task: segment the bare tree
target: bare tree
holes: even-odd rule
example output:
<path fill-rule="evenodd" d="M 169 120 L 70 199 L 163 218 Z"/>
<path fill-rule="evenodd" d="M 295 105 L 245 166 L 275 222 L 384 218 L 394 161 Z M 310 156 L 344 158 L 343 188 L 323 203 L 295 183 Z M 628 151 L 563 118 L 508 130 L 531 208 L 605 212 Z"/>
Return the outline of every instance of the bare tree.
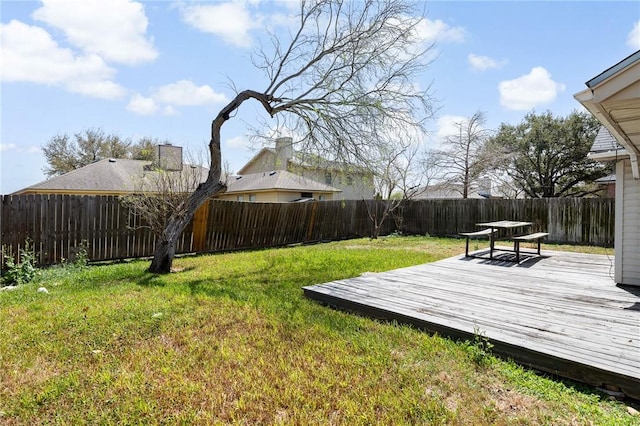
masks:
<path fill-rule="evenodd" d="M 374 180 L 376 195 L 375 200 L 365 200 L 368 215 L 373 225 L 371 239 L 377 239 L 387 218 L 392 217 L 398 230 L 402 230 L 402 212 L 405 202 L 413 198 L 420 187 L 421 179 L 417 169 L 419 165 L 417 161 L 419 148 L 417 143 L 404 143 L 388 144 L 385 149 L 380 152 L 377 158 L 370 165 Z"/>
<path fill-rule="evenodd" d="M 484 148 L 491 132 L 484 128 L 485 120 L 484 113 L 476 112 L 470 118 L 455 123 L 456 133 L 449 136 L 444 141 L 440 150 L 436 150 L 431 153 L 432 159 L 437 167 L 441 170 L 441 178 L 443 182 L 448 184 L 460 192 L 463 198 L 467 199 L 471 190 L 475 189 L 479 179 L 490 167 L 490 161 Z"/>
<path fill-rule="evenodd" d="M 120 202 L 130 210 L 131 214 L 130 227 L 134 229 L 141 228 L 149 228 L 159 239 L 172 215 L 187 213 L 182 211 L 186 206 L 185 202 L 199 185 L 207 178 L 208 170 L 202 166 L 202 158 L 187 152 L 185 156 L 186 162 L 182 164 L 182 170 L 167 170 L 154 163 L 146 166 L 143 174 L 135 183 L 135 193 L 120 198 Z"/>
<path fill-rule="evenodd" d="M 209 147 L 211 162 L 208 178 L 185 202 L 185 206 L 171 216 L 156 245 L 150 272 L 169 273 L 174 256 L 177 239 L 199 206 L 213 195 L 227 189 L 220 179 L 222 170 L 220 142 L 220 129 L 244 102 L 251 99 L 257 101 L 271 118 L 278 117 L 277 124 L 293 130 L 300 136 L 301 150 L 333 155 L 355 164 L 364 164 L 380 134 L 386 128 L 421 128 L 425 120 L 432 115 L 431 99 L 426 89 L 421 89 L 415 80 L 427 66 L 425 51 L 431 48 L 422 46 L 418 39 L 416 6 L 403 0 L 317 0 L 301 2 L 297 16 L 297 27 L 290 32 L 287 40 L 272 34 L 270 48 L 263 47 L 254 55 L 253 64 L 265 73 L 267 80 L 264 90 L 243 90 L 212 120 Z"/>

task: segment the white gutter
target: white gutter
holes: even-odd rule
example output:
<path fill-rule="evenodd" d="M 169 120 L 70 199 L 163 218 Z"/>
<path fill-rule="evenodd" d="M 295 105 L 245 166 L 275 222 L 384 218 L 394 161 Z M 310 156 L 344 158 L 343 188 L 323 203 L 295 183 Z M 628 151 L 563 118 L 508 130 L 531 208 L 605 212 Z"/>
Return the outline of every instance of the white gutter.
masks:
<path fill-rule="evenodd" d="M 607 161 L 616 161 L 625 159 L 629 159 L 630 157 L 626 149 L 621 149 L 616 151 L 592 152 L 588 153 L 587 157 L 593 160 L 602 162 Z"/>

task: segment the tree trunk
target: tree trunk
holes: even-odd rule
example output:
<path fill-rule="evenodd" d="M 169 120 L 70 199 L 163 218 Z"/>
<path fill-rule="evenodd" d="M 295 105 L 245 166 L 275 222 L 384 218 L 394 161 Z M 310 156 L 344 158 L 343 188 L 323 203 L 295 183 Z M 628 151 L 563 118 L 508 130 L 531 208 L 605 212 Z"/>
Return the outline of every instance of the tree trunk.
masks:
<path fill-rule="evenodd" d="M 172 264 L 173 259 L 175 255 L 175 249 L 176 243 L 174 240 L 173 242 L 164 240 L 157 242 L 155 247 L 153 260 L 149 268 L 149 272 L 158 273 L 166 273 L 170 272 Z"/>
<path fill-rule="evenodd" d="M 191 221 L 197 209 L 214 195 L 225 191 L 227 186 L 218 181 L 222 170 L 219 167 L 217 172 L 211 173 L 206 181 L 200 185 L 198 189 L 193 193 L 185 203 L 184 207 L 180 209 L 170 217 L 164 230 L 156 243 L 153 260 L 148 270 L 149 272 L 163 274 L 170 273 L 172 264 L 176 249 L 176 244 L 185 228 Z M 217 182 L 211 185 L 210 181 Z"/>
<path fill-rule="evenodd" d="M 165 228 L 156 244 L 153 259 L 148 272 L 165 274 L 170 272 L 176 248 L 176 244 L 183 231 L 192 219 L 197 209 L 214 195 L 226 191 L 226 185 L 220 181 L 222 170 L 221 143 L 220 131 L 222 126 L 230 117 L 232 112 L 238 108 L 246 100 L 252 98 L 257 99 L 269 113 L 274 113 L 268 102 L 272 100 L 269 96 L 250 90 L 246 90 L 238 94 L 228 105 L 223 108 L 212 122 L 211 127 L 211 139 L 209 144 L 210 158 L 210 167 L 208 176 L 206 181 L 202 183 L 188 199 L 183 206 L 173 213 L 169 219 Z"/>

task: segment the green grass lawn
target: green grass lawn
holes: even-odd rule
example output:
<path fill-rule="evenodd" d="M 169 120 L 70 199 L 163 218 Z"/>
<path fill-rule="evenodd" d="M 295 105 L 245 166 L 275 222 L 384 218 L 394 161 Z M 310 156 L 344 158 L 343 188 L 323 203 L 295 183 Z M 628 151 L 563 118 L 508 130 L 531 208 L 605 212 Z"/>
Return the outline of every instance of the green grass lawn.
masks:
<path fill-rule="evenodd" d="M 578 384 L 549 379 L 479 352 L 479 345 L 458 343 L 401 325 L 380 322 L 327 308 L 303 297 L 303 286 L 437 260 L 464 252 L 464 241 L 423 237 L 391 237 L 372 241 L 363 239 L 281 249 L 179 258 L 173 264 L 177 272 L 161 277 L 144 272 L 149 262 L 141 261 L 83 268 L 54 268 L 41 272 L 36 282 L 0 294 L 0 424 L 295 424 L 395 425 L 410 424 L 496 425 L 504 424 L 594 425 L 640 425 L 640 417 L 628 415 L 627 406 Z M 49 294 L 37 293 L 39 286 L 47 287 Z"/>

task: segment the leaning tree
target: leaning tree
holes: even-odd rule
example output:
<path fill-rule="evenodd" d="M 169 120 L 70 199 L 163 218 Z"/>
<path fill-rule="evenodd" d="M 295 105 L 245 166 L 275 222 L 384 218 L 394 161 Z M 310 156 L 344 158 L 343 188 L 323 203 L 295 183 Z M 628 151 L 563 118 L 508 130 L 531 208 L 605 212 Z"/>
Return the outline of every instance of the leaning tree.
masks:
<path fill-rule="evenodd" d="M 295 27 L 284 36 L 272 32 L 267 43 L 253 54 L 253 65 L 264 73 L 267 79 L 264 90 L 242 90 L 218 114 L 211 123 L 210 156 L 210 170 L 207 178 L 171 216 L 163 232 L 157 240 L 153 259 L 149 271 L 159 273 L 169 273 L 174 258 L 176 242 L 198 207 L 215 194 L 225 191 L 226 187 L 220 180 L 222 171 L 220 134 L 223 124 L 232 117 L 245 101 L 256 100 L 277 124 L 296 135 L 300 150 L 328 155 L 355 164 L 367 164 L 367 158 L 378 155 L 380 146 L 394 142 L 386 137 L 389 128 L 413 134 L 422 130 L 424 121 L 432 116 L 432 101 L 427 87 L 421 87 L 418 79 L 428 65 L 431 46 L 420 39 L 420 21 L 417 5 L 403 0 L 366 0 L 362 1 L 338 0 L 303 0 L 298 10 Z"/>

